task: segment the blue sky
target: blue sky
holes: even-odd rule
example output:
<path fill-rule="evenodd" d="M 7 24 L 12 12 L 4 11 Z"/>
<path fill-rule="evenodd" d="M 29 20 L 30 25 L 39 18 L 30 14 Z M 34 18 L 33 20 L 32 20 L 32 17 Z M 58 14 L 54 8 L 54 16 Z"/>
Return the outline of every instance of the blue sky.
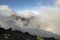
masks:
<path fill-rule="evenodd" d="M 55 1 L 53 0 L 0 0 L 0 5 L 7 5 L 13 9 L 13 10 L 20 11 L 28 8 L 33 9 L 37 6 L 44 6 L 42 5 L 47 6 L 53 6 Z"/>

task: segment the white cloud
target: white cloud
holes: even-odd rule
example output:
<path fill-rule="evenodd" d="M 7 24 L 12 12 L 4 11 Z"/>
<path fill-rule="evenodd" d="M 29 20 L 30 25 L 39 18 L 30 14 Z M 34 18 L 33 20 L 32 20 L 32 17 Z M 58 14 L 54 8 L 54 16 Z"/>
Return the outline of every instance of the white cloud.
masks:
<path fill-rule="evenodd" d="M 26 10 L 19 13 L 17 13 L 17 15 L 11 17 L 12 19 L 7 19 L 7 18 L 6 19 L 4 18 L 2 19 L 0 18 L 0 21 L 2 21 L 3 22 L 3 24 L 5 24 L 9 27 L 11 26 L 13 28 L 17 29 L 24 28 L 25 29 L 25 28 L 32 28 L 32 29 L 43 29 L 48 31 L 50 31 L 54 33 L 59 34 L 60 35 L 60 31 L 59 30 L 60 30 L 60 27 L 59 26 L 60 26 L 60 8 L 56 7 L 41 6 L 41 7 L 37 7 L 37 9 L 36 9 L 37 11 L 33 10 L 31 11 L 31 10 L 28 10 L 27 11 Z M 15 12 L 11 10 L 11 8 L 8 7 L 7 5 L 2 5 L 0 6 L 0 14 L 1 14 L 1 12 L 4 12 L 4 11 L 7 12 L 7 14 L 8 16 L 15 13 Z M 21 16 L 23 17 L 24 16 L 24 17 L 28 17 L 23 21 L 21 20 L 22 18 L 19 18 Z M 38 34 L 36 30 L 32 31 L 30 30 L 31 32 L 30 33 L 31 33 L 35 31 L 35 33 L 37 33 Z M 16 20 L 16 17 L 18 18 L 18 20 Z M 12 22 L 9 22 L 9 20 L 11 20 Z M 19 15 L 19 17 L 17 15 Z M 26 30 L 27 32 L 28 30 Z M 2 14 L 2 15 L 5 13 Z M 4 19 L 5 19 L 5 22 Z M 36 13 L 34 14 L 34 13 Z M 37 13 L 39 13 L 37 14 Z M 8 20 L 6 21 L 6 20 Z M 16 25 L 18 25 L 16 26 Z M 15 17 L 16 16 L 16 17 Z M 13 24 L 12 23 L 13 23 Z M 13 26 L 13 27 L 12 26 Z M 15 26 L 15 27 L 14 27 Z M 18 26 L 18 27 L 17 27 Z M 24 30 L 25 31 L 25 30 Z"/>
<path fill-rule="evenodd" d="M 37 12 L 35 11 L 35 13 L 39 12 L 38 13 L 37 15 L 35 14 L 34 13 L 34 12 L 29 10 L 30 11 L 26 11 L 26 10 L 21 12 L 21 13 L 17 15 L 19 15 L 23 17 L 23 16 L 28 18 L 29 21 L 27 26 L 25 27 L 24 22 L 20 20 L 20 24 L 22 22 L 23 27 L 21 28 L 26 28 L 26 27 L 29 28 L 33 28 L 34 30 L 34 28 L 38 29 L 42 29 L 47 30 L 60 35 L 59 33 L 60 33 L 59 29 L 60 31 L 59 27 L 60 29 L 59 25 L 60 27 L 59 23 L 60 25 L 60 20 L 59 22 L 60 18 L 60 8 L 56 7 L 43 6 L 40 7 L 39 6 L 37 10 L 36 8 Z M 35 18 L 31 18 L 31 21 L 30 18 L 32 16 Z M 19 23 L 17 24 L 21 27 Z M 26 21 L 27 21 L 27 20 L 26 19 Z M 18 22 L 19 22 L 19 21 L 18 20 Z"/>
<path fill-rule="evenodd" d="M 55 5 L 59 6 L 60 4 L 60 0 L 56 0 L 56 1 Z"/>
<path fill-rule="evenodd" d="M 6 29 L 10 28 L 10 27 L 14 29 L 16 27 L 17 29 L 17 26 L 13 23 L 15 22 L 7 17 L 11 16 L 12 14 L 16 14 L 15 13 L 8 5 L 0 5 L 0 25 L 2 25 L 2 27 Z"/>
<path fill-rule="evenodd" d="M 39 14 L 37 11 L 26 9 L 28 10 L 24 10 L 16 14 L 23 17 L 28 18 L 32 16 L 35 16 Z"/>
<path fill-rule="evenodd" d="M 11 16 L 9 15 L 16 13 L 9 7 L 7 6 L 9 5 L 0 5 L 0 15 L 7 16 Z"/>
<path fill-rule="evenodd" d="M 43 6 L 41 7 L 37 10 L 41 10 L 38 12 L 42 13 L 40 15 L 40 25 L 42 28 L 46 28 L 46 30 L 51 31 L 55 33 L 60 35 L 60 30 L 59 32 L 60 28 L 59 30 L 60 26 L 59 28 L 60 24 L 59 26 L 60 22 L 59 19 L 60 21 L 60 8 L 56 7 L 53 7 Z"/>
<path fill-rule="evenodd" d="M 53 32 L 52 32 L 60 35 L 60 31 L 59 31 L 60 29 L 59 29 L 60 27 L 59 27 L 60 25 L 59 24 L 60 24 L 60 21 L 59 20 L 60 20 L 60 8 L 57 7 L 41 6 L 41 7 L 38 7 L 38 9 L 36 9 L 37 11 L 35 11 L 33 10 L 33 11 L 30 10 L 27 10 L 27 11 L 26 10 L 21 12 L 20 12 L 20 14 L 18 13 L 18 15 L 23 17 L 24 16 L 24 17 L 27 17 L 29 21 L 27 25 L 27 26 L 24 25 L 25 23 L 23 21 L 20 20 L 20 21 L 16 21 L 17 22 L 18 26 L 22 27 L 22 28 L 33 28 L 33 29 L 36 28 L 36 29 L 42 29 Z M 34 12 L 39 14 L 36 15 L 36 14 L 34 14 Z M 31 16 L 33 16 L 34 18 L 32 18 L 30 19 Z M 25 21 L 27 21 L 26 19 Z M 34 12 L 33 11 L 34 11 Z"/>

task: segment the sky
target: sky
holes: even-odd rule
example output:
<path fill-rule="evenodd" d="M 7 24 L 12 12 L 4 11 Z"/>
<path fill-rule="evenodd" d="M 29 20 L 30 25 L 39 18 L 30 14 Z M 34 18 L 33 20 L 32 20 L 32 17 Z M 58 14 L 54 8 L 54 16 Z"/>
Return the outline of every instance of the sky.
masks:
<path fill-rule="evenodd" d="M 39 7 L 42 6 L 53 6 L 56 0 L 0 0 L 0 5 L 7 5 L 13 9 L 13 10 L 17 12 L 27 9 L 32 10 L 39 6 Z"/>

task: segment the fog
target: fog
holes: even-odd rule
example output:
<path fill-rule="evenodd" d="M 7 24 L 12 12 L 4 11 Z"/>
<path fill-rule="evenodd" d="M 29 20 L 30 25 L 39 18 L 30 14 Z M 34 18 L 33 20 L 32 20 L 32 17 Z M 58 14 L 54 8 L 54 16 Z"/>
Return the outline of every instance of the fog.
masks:
<path fill-rule="evenodd" d="M 35 13 L 36 12 L 30 11 L 23 11 L 19 13 L 17 13 L 8 6 L 6 5 L 1 5 L 0 8 L 0 25 L 3 25 L 0 27 L 6 28 L 4 29 L 12 28 L 14 30 L 20 30 L 24 32 L 29 32 L 31 34 L 45 37 L 52 37 L 59 38 L 60 32 L 60 8 L 56 7 L 49 7 L 45 6 L 39 7 L 38 11 Z M 38 15 L 37 13 L 38 12 Z"/>

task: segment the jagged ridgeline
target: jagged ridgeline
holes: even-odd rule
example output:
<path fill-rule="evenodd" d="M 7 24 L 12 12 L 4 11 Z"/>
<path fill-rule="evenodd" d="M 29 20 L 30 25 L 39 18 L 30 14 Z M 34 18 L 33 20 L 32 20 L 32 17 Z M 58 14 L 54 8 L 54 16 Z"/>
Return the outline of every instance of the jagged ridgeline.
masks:
<path fill-rule="evenodd" d="M 12 30 L 11 28 L 7 29 L 5 29 L 1 27 L 0 28 L 0 40 L 56 40 L 56 39 L 52 37 L 53 38 L 47 38 L 34 35 L 32 35 L 27 32 L 23 33 L 22 31 L 16 30 Z M 1 26 L 1 25 L 0 24 L 0 26 Z"/>

